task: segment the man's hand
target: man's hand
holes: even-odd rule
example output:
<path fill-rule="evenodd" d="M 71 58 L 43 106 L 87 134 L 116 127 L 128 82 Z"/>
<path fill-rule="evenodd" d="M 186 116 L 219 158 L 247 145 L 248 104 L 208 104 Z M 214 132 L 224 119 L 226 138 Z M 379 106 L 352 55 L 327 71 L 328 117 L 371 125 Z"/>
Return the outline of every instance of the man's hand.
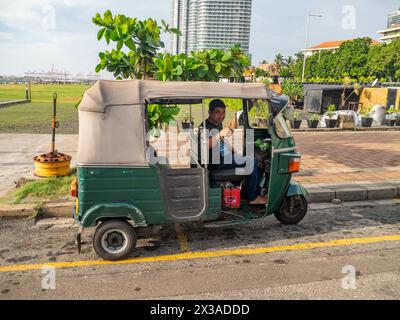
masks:
<path fill-rule="evenodd" d="M 230 128 L 225 128 L 221 130 L 220 133 L 220 137 L 223 139 L 232 135 L 234 131 Z"/>
<path fill-rule="evenodd" d="M 237 116 L 238 112 L 237 113 L 236 111 L 235 116 L 230 122 L 228 126 L 230 129 L 234 129 L 233 130 L 238 128 Z"/>

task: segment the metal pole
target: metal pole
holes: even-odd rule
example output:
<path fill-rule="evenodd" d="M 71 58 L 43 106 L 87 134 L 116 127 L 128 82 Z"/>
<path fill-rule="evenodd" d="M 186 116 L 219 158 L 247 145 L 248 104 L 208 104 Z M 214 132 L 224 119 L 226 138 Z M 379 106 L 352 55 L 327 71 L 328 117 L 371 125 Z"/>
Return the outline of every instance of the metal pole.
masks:
<path fill-rule="evenodd" d="M 208 151 L 209 153 L 208 144 L 208 139 L 206 125 L 205 112 L 204 107 L 205 109 L 204 102 L 204 98 L 202 101 L 202 111 L 203 125 L 203 129 L 201 135 L 201 157 L 206 169 L 208 168 Z"/>
<path fill-rule="evenodd" d="M 310 15 L 308 15 L 307 20 L 306 38 L 305 41 L 305 48 L 303 61 L 302 78 L 302 83 L 304 83 L 305 77 L 305 72 L 306 62 L 307 56 L 306 58 L 308 43 L 309 26 L 310 24 Z"/>
<path fill-rule="evenodd" d="M 54 93 L 53 96 L 53 109 L 52 126 L 52 137 L 51 148 L 51 152 L 54 156 L 55 152 L 55 130 L 57 126 L 56 117 L 56 107 L 57 97 L 57 93 Z"/>
<path fill-rule="evenodd" d="M 193 129 L 192 120 L 192 104 L 190 104 L 189 107 L 189 118 L 190 128 Z"/>
<path fill-rule="evenodd" d="M 304 83 L 305 79 L 305 73 L 306 63 L 307 55 L 306 57 L 307 52 L 308 42 L 309 33 L 310 23 L 310 18 L 313 17 L 317 17 L 322 18 L 322 15 L 309 14 L 307 18 L 307 26 L 305 44 L 303 65 L 302 76 L 302 83 Z"/>

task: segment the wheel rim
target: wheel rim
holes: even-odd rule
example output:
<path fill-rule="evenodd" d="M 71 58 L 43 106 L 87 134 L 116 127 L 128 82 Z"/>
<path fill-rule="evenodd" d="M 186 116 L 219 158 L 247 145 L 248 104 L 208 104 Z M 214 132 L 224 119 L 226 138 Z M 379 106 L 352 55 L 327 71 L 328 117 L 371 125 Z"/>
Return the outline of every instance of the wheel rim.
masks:
<path fill-rule="evenodd" d="M 282 209 L 283 212 L 287 217 L 294 218 L 302 214 L 304 210 L 303 205 L 304 205 L 302 199 L 300 198 L 294 199 L 294 200 L 292 213 L 289 209 L 289 205 L 287 202 L 286 204 Z"/>
<path fill-rule="evenodd" d="M 102 235 L 101 240 L 101 245 L 104 250 L 108 253 L 113 255 L 118 254 L 122 252 L 127 248 L 128 244 L 128 239 L 127 235 L 124 231 L 117 229 L 112 229 L 108 230 Z"/>

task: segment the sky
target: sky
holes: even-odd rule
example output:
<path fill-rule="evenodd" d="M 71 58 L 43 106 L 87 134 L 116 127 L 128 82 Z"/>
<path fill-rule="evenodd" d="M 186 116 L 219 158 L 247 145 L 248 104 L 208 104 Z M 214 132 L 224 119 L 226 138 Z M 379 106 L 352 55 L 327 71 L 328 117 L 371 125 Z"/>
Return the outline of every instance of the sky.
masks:
<path fill-rule="evenodd" d="M 114 13 L 122 13 L 128 16 L 144 19 L 149 17 L 170 22 L 171 0 L 4 0 L 0 0 L 0 75 L 23 75 L 27 70 L 47 71 L 54 67 L 59 70 L 67 70 L 73 74 L 93 72 L 98 61 L 98 53 L 108 47 L 104 43 L 96 41 L 97 28 L 90 20 L 98 12 L 102 13 L 109 9 Z M 253 66 L 263 60 L 272 61 L 278 52 L 286 56 L 291 55 L 304 48 L 308 13 L 322 15 L 322 18 L 310 18 L 309 46 L 326 41 L 349 39 L 366 36 L 376 39 L 380 38 L 376 31 L 386 28 L 387 14 L 400 8 L 400 0 L 337 0 L 333 1 L 323 0 L 253 0 L 250 48 Z M 166 46 L 169 50 L 169 38 L 165 37 Z"/>

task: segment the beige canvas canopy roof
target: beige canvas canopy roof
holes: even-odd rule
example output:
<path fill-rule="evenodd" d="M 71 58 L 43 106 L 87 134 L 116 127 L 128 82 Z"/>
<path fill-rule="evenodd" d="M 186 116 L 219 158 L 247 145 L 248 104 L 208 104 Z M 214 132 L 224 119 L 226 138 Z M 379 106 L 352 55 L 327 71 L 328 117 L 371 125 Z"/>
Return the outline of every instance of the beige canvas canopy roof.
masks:
<path fill-rule="evenodd" d="M 81 111 L 104 112 L 108 106 L 125 105 L 140 105 L 151 99 L 192 99 L 215 98 L 224 98 L 263 99 L 267 99 L 267 88 L 262 84 L 215 83 L 209 82 L 168 82 L 139 80 L 117 81 L 100 80 L 92 87 L 86 91 L 79 108 Z"/>
<path fill-rule="evenodd" d="M 141 80 L 115 81 L 100 80 L 89 89 L 85 93 L 79 107 L 79 135 L 77 165 L 105 165 L 128 166 L 147 166 L 145 147 L 146 143 L 145 112 L 145 102 L 156 99 L 193 99 L 216 98 L 268 99 L 268 92 L 264 84 L 215 83 L 205 82 L 166 82 Z"/>

